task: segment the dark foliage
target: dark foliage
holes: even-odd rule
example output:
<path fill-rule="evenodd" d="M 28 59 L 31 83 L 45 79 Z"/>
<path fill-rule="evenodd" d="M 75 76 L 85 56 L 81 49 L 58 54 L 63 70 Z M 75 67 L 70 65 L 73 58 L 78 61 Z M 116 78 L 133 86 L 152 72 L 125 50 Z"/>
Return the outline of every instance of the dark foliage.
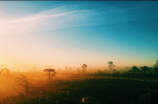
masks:
<path fill-rule="evenodd" d="M 156 74 L 158 74 L 158 60 L 157 60 L 153 67 Z"/>
<path fill-rule="evenodd" d="M 134 66 L 130 68 L 132 69 L 127 72 L 138 73 L 139 71 L 139 69 L 135 66 Z"/>
<path fill-rule="evenodd" d="M 81 103 L 88 104 L 158 104 L 158 92 L 157 87 L 158 89 L 158 83 L 155 83 L 143 81 L 130 80 L 124 79 L 104 79 L 100 78 L 98 79 L 90 79 L 71 81 L 56 80 L 56 81 L 52 83 L 56 83 L 56 85 L 50 84 L 49 87 L 53 89 L 54 88 L 56 88 L 56 90 L 52 92 L 43 92 L 43 95 L 41 96 L 30 95 L 30 96 L 26 98 L 25 96 L 18 96 L 16 97 L 21 97 L 21 100 L 14 103 L 19 104 L 83 104 Z M 6 102 L 10 101 L 9 100 L 5 100 L 6 104 L 10 104 Z M 18 98 L 14 97 L 14 101 Z"/>
<path fill-rule="evenodd" d="M 141 72 L 144 73 L 149 73 L 150 72 L 150 68 L 146 66 L 142 66 L 144 67 L 141 67 Z"/>

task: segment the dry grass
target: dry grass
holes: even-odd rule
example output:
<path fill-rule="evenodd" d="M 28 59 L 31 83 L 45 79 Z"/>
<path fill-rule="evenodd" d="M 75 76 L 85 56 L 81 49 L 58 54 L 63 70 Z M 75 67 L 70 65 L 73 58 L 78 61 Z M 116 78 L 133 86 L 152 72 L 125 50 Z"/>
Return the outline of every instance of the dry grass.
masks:
<path fill-rule="evenodd" d="M 118 77 L 108 76 L 91 75 L 90 74 L 84 75 L 80 75 L 77 73 L 59 73 L 54 77 L 50 80 L 48 80 L 48 76 L 43 75 L 46 73 L 42 72 L 23 72 L 19 73 L 15 72 L 11 72 L 9 76 L 5 76 L 5 75 L 0 77 L 0 104 L 50 104 L 54 103 L 63 104 L 79 104 L 83 103 L 92 104 L 128 104 L 147 104 L 150 100 L 150 104 L 155 104 L 157 103 L 153 103 L 157 100 L 158 97 L 157 92 L 158 94 L 157 86 L 158 88 L 158 83 L 156 82 L 152 83 L 154 82 L 141 81 L 129 78 Z M 20 76 L 20 74 L 21 74 L 25 75 L 29 83 L 29 92 L 27 97 L 25 94 L 25 90 L 22 86 L 18 86 L 15 82 L 15 78 Z M 143 102 L 146 101 L 145 103 Z"/>

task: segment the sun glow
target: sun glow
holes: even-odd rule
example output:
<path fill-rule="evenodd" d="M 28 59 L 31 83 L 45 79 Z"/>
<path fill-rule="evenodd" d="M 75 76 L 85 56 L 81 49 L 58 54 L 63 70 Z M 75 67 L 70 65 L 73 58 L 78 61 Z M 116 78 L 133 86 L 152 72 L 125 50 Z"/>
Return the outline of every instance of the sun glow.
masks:
<path fill-rule="evenodd" d="M 139 12 L 144 9 L 139 10 L 142 6 L 137 8 L 129 7 L 130 8 L 123 7 L 119 8 L 111 6 L 107 7 L 105 5 L 101 7 L 96 5 L 96 6 L 89 4 L 89 8 L 85 5 L 75 4 L 75 6 L 70 4 L 70 5 L 46 6 L 43 8 L 37 6 L 36 10 L 34 3 L 32 6 L 24 3 L 16 3 L 11 4 L 5 3 L 0 3 L 0 63 L 4 64 L 8 67 L 14 70 L 18 68 L 25 70 L 29 70 L 35 65 L 38 67 L 45 68 L 45 65 L 52 65 L 53 68 L 64 68 L 65 66 L 78 67 L 85 63 L 89 66 L 107 67 L 107 62 L 112 60 L 117 67 L 122 66 L 145 65 L 152 66 L 152 63 L 156 60 L 157 54 L 157 48 L 153 48 L 157 43 L 150 42 L 157 38 L 149 39 L 148 34 L 157 34 L 154 30 L 147 27 L 151 25 L 154 27 L 158 27 L 154 23 L 158 24 L 154 21 L 144 21 L 148 20 L 148 16 L 143 15 L 144 23 L 137 18 L 134 19 L 127 17 L 128 13 L 134 17 L 135 17 L 135 13 Z M 146 30 L 143 37 L 139 36 L 140 33 L 141 35 L 144 31 L 141 30 Z M 23 5 L 25 5 L 23 9 L 18 9 Z M 118 19 L 110 18 L 112 17 L 117 17 Z M 142 40 L 150 40 L 144 42 Z M 152 13 L 151 16 L 150 20 L 152 20 Z M 139 29 L 140 26 L 143 29 Z"/>

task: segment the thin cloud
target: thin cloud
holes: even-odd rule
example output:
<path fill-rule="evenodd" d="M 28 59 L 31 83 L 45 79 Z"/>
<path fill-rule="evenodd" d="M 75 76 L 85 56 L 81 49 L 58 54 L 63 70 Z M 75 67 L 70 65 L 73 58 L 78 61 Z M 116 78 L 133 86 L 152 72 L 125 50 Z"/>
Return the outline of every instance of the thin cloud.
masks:
<path fill-rule="evenodd" d="M 0 31 L 4 34 L 11 33 L 9 32 L 16 33 L 32 31 L 40 29 L 45 30 L 55 29 L 67 27 L 75 25 L 75 22 L 77 22 L 87 17 L 90 13 L 88 10 L 80 10 L 66 11 L 62 9 L 58 8 L 55 8 L 55 9 L 43 11 L 40 13 L 34 15 L 21 18 L 11 19 L 3 21 L 0 22 L 0 27 L 2 31 Z"/>
<path fill-rule="evenodd" d="M 126 9 L 121 9 L 119 10 L 118 8 L 106 9 L 107 8 L 99 9 L 93 9 L 87 10 L 89 9 L 77 10 L 69 10 L 65 7 L 59 7 L 50 10 L 46 10 L 34 15 L 32 15 L 25 17 L 13 19 L 10 19 L 3 21 L 0 22 L 1 34 L 10 34 L 27 32 L 36 31 L 41 31 L 52 30 L 56 29 L 72 27 L 79 26 L 95 25 L 102 24 L 108 24 L 119 21 L 117 20 L 116 20 L 112 17 L 119 14 L 121 15 L 125 13 L 126 11 Z M 125 21 L 126 20 L 125 18 L 127 17 L 125 17 L 121 20 Z"/>

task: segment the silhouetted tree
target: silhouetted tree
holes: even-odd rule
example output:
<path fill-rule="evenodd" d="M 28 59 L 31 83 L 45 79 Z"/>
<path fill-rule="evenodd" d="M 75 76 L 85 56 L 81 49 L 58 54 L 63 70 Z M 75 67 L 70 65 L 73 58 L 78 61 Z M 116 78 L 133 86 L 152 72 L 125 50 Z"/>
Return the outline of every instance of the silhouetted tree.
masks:
<path fill-rule="evenodd" d="M 16 70 L 19 72 L 19 69 Z"/>
<path fill-rule="evenodd" d="M 87 68 L 87 66 L 88 65 L 84 64 L 82 66 L 83 75 L 84 74 Z"/>
<path fill-rule="evenodd" d="M 115 65 L 114 66 L 112 61 L 108 61 L 108 63 L 107 63 L 109 67 L 109 74 L 111 70 Z"/>
<path fill-rule="evenodd" d="M 155 64 L 153 66 L 155 73 L 158 74 L 158 59 Z"/>
<path fill-rule="evenodd" d="M 72 71 L 72 67 L 71 68 L 70 66 L 69 71 Z"/>
<path fill-rule="evenodd" d="M 98 69 L 98 73 L 104 73 L 99 69 Z"/>
<path fill-rule="evenodd" d="M 23 87 L 25 90 L 26 95 L 28 95 L 29 88 L 29 84 L 25 76 L 21 74 L 22 77 L 19 77 L 15 79 L 18 81 L 15 81 L 19 84 L 18 85 L 24 86 Z"/>
<path fill-rule="evenodd" d="M 136 66 L 131 67 L 131 70 L 127 71 L 130 72 L 134 73 L 139 72 L 139 70 Z"/>
<path fill-rule="evenodd" d="M 114 69 L 113 72 L 113 74 L 116 73 L 116 69 Z"/>
<path fill-rule="evenodd" d="M 153 67 L 156 68 L 154 67 L 158 67 L 158 60 L 157 60 Z"/>
<path fill-rule="evenodd" d="M 55 69 L 51 69 L 49 66 L 49 69 L 45 69 L 42 71 L 47 72 L 49 73 L 47 74 L 49 77 L 50 80 L 51 76 L 55 76 L 56 74 Z"/>
<path fill-rule="evenodd" d="M 65 70 L 68 71 L 68 67 L 66 65 Z"/>
<path fill-rule="evenodd" d="M 141 67 L 141 71 L 144 73 L 146 73 L 150 71 L 150 68 L 146 66 L 142 66 L 144 67 Z"/>
<path fill-rule="evenodd" d="M 78 73 L 80 74 L 81 73 L 80 68 L 77 68 Z"/>
<path fill-rule="evenodd" d="M 37 69 L 34 65 L 31 70 L 32 71 L 34 72 L 38 70 Z"/>
<path fill-rule="evenodd" d="M 4 64 L 0 64 L 2 68 L 0 71 L 0 77 L 2 74 L 2 72 L 6 71 L 6 74 L 9 75 L 10 71 L 8 68 L 6 68 Z"/>

